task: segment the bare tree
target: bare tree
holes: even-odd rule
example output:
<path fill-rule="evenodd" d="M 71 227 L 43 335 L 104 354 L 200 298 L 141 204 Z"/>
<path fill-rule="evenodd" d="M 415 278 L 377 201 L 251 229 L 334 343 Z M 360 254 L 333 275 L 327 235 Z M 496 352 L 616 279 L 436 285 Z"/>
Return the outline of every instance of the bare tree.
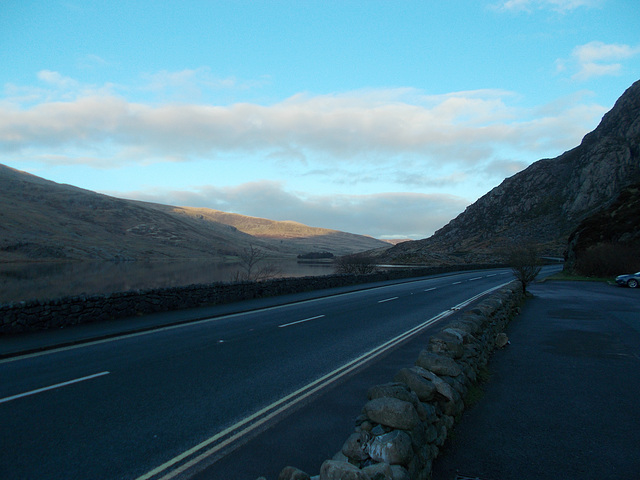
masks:
<path fill-rule="evenodd" d="M 241 270 L 237 270 L 234 281 L 260 281 L 275 277 L 281 273 L 281 269 L 272 263 L 263 264 L 266 260 L 268 255 L 265 251 L 258 248 L 251 244 L 238 255 L 240 262 L 240 266 Z"/>
<path fill-rule="evenodd" d="M 375 261 L 372 257 L 360 255 L 351 255 L 340 257 L 335 261 L 334 266 L 337 273 L 356 274 L 367 274 L 375 272 L 377 268 Z"/>
<path fill-rule="evenodd" d="M 533 245 L 519 245 L 511 248 L 507 253 L 507 260 L 515 277 L 522 283 L 523 293 L 526 293 L 527 286 L 533 282 L 541 269 L 541 262 L 537 248 Z"/>

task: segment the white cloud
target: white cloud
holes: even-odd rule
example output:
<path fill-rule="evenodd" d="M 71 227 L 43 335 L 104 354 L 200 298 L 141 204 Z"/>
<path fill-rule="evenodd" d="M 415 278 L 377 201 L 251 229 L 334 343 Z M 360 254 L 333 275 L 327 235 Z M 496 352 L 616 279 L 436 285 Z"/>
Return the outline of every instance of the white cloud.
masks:
<path fill-rule="evenodd" d="M 303 161 L 309 151 L 339 162 L 386 162 L 406 156 L 420 156 L 422 163 L 463 165 L 490 159 L 498 149 L 509 148 L 527 156 L 550 149 L 574 146 L 577 137 L 587 132 L 604 112 L 600 106 L 575 104 L 551 115 L 542 115 L 535 109 L 523 109 L 506 103 L 518 97 L 514 93 L 497 90 L 484 90 L 428 96 L 414 89 L 366 90 L 333 95 L 296 95 L 281 102 L 266 106 L 248 103 L 219 106 L 203 104 L 166 104 L 154 105 L 132 102 L 104 88 L 78 86 L 76 98 L 65 100 L 70 94 L 65 91 L 63 101 L 56 100 L 54 91 L 44 101 L 28 104 L 11 97 L 0 103 L 0 150 L 26 155 L 54 148 L 57 154 L 90 157 L 108 156 L 118 161 L 146 162 L 163 158 L 167 160 L 213 157 L 222 152 L 255 153 Z M 72 85 L 74 81 L 54 72 L 44 71 L 39 74 L 42 80 L 58 87 Z M 193 75 L 188 72 L 172 75 L 161 75 L 160 83 L 187 81 Z"/>
<path fill-rule="evenodd" d="M 571 62 L 576 65 L 577 71 L 572 77 L 573 79 L 583 81 L 593 77 L 619 74 L 622 69 L 622 65 L 620 61 L 629 59 L 640 54 L 640 45 L 636 46 L 632 46 L 623 44 L 608 44 L 598 41 L 594 41 L 589 43 L 575 47 L 571 56 Z M 560 60 L 558 62 L 562 69 L 566 69 L 566 61 Z"/>
<path fill-rule="evenodd" d="M 517 12 L 530 12 L 537 10 L 548 9 L 563 13 L 571 11 L 581 7 L 595 7 L 601 4 L 603 0 L 503 0 L 492 6 L 496 9 Z"/>
<path fill-rule="evenodd" d="M 111 194 L 122 197 L 169 204 L 211 208 L 229 212 L 278 220 L 293 220 L 310 225 L 368 235 L 378 238 L 395 235 L 417 239 L 427 237 L 462 211 L 468 204 L 467 200 L 451 195 L 432 195 L 412 193 L 384 193 L 372 195 L 310 195 L 286 191 L 281 182 L 261 181 L 248 183 L 233 187 L 202 186 L 188 191 L 177 191 L 155 190 L 136 192 L 111 192 Z"/>
<path fill-rule="evenodd" d="M 556 71 L 561 72 L 575 71 L 575 73 L 570 77 L 574 80 L 581 81 L 585 81 L 595 77 L 615 75 L 621 74 L 623 69 L 623 65 L 620 61 L 630 59 L 640 54 L 640 45 L 636 46 L 632 46 L 623 44 L 608 44 L 598 41 L 594 41 L 589 43 L 575 47 L 573 50 L 569 59 L 556 59 Z"/>

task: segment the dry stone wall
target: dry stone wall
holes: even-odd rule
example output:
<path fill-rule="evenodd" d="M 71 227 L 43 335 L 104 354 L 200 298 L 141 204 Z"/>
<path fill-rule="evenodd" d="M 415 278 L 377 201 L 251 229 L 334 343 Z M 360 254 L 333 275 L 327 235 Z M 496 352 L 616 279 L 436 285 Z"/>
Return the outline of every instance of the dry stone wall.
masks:
<path fill-rule="evenodd" d="M 375 282 L 424 276 L 453 271 L 476 269 L 486 267 L 481 265 L 469 265 L 465 267 L 438 267 L 388 270 L 366 275 L 332 275 L 297 278 L 282 278 L 259 282 L 218 283 L 168 288 L 131 291 L 100 295 L 83 295 L 50 300 L 37 300 L 0 304 L 0 334 L 5 334 L 64 327 L 77 324 L 131 317 L 154 313 L 228 303 L 236 301 L 274 296 Z"/>
<path fill-rule="evenodd" d="M 368 392 L 368 399 L 355 423 L 355 430 L 346 440 L 341 450 L 321 465 L 319 475 L 312 476 L 292 466 L 283 469 L 277 480 L 427 480 L 431 478 L 432 465 L 453 426 L 464 410 L 468 391 L 477 383 L 479 374 L 486 365 L 493 350 L 507 345 L 507 338 L 503 331 L 512 317 L 518 313 L 523 294 L 521 283 L 513 281 L 450 321 L 435 335 L 431 337 L 414 364 L 400 370 L 391 382 L 371 387 Z"/>

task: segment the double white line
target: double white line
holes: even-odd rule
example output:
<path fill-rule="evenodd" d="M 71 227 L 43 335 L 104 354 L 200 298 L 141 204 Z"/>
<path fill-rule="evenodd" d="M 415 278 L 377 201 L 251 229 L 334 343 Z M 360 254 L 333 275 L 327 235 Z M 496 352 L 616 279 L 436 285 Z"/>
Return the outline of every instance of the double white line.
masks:
<path fill-rule="evenodd" d="M 481 297 L 507 284 L 503 284 L 485 291 L 435 316 L 398 336 L 367 352 L 357 358 L 249 416 L 147 473 L 135 480 L 148 480 L 153 478 L 157 480 L 169 480 L 200 463 L 249 433 L 266 423 L 293 406 L 364 365 L 387 351 L 394 348 L 433 324 L 453 314 L 461 308 Z M 190 458 L 194 457 L 172 470 L 171 468 Z"/>

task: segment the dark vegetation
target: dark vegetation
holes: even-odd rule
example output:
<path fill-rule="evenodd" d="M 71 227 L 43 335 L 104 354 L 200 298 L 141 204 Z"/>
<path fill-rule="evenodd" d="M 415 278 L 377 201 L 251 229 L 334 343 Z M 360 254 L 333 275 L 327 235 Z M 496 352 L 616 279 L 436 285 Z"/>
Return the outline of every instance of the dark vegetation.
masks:
<path fill-rule="evenodd" d="M 367 274 L 375 272 L 377 268 L 376 261 L 372 257 L 364 255 L 350 255 L 338 258 L 335 262 L 335 267 L 336 273 L 345 274 Z"/>
<path fill-rule="evenodd" d="M 326 252 L 311 252 L 303 254 L 300 254 L 296 257 L 299 259 L 309 260 L 332 259 L 334 258 L 334 254 L 329 252 L 324 251 Z"/>
<path fill-rule="evenodd" d="M 640 270 L 640 251 L 638 247 L 613 243 L 598 243 L 584 250 L 576 260 L 573 270 L 576 273 L 590 277 L 614 277 L 621 274 L 630 273 L 634 273 Z"/>
<path fill-rule="evenodd" d="M 538 250 L 534 245 L 522 245 L 512 247 L 507 253 L 506 257 L 507 263 L 511 268 L 514 275 L 522 284 L 523 293 L 526 293 L 526 287 L 533 282 L 540 271 L 541 267 L 541 262 Z"/>

